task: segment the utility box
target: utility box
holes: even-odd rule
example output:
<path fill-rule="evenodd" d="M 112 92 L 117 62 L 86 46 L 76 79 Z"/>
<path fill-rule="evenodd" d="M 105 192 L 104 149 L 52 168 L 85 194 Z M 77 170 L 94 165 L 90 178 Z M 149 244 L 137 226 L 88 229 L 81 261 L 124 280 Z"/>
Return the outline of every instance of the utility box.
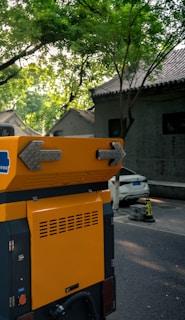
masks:
<path fill-rule="evenodd" d="M 142 221 L 143 221 L 145 216 L 146 212 L 145 204 L 141 204 L 137 203 L 139 204 L 130 205 L 130 208 L 129 217 L 131 220 Z"/>
<path fill-rule="evenodd" d="M 115 310 L 116 304 L 114 264 L 114 239 L 113 216 L 110 193 L 108 189 L 108 180 L 119 171 L 122 164 L 123 150 L 123 141 L 119 139 L 69 138 L 56 137 L 0 137 L 0 262 L 0 320 L 51 320 L 64 318 L 70 320 L 103 319 Z"/>

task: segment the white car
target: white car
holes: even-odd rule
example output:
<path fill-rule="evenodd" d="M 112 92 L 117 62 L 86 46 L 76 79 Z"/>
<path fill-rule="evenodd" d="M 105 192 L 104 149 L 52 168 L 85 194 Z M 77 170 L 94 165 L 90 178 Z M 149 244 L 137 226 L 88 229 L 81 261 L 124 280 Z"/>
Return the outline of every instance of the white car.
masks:
<path fill-rule="evenodd" d="M 135 202 L 140 198 L 145 198 L 149 197 L 149 185 L 148 185 L 146 177 L 138 174 L 132 170 L 128 169 L 129 168 L 122 167 L 120 171 L 119 184 L 119 201 L 130 201 Z M 113 200 L 115 196 L 115 176 L 114 176 L 108 181 L 108 186 L 111 192 L 111 199 Z"/>

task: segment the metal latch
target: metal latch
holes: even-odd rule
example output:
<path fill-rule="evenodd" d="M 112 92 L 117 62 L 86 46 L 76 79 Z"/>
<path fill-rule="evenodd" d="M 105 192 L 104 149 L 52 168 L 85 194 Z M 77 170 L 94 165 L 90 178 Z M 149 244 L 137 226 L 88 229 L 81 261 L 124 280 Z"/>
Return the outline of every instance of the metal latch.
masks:
<path fill-rule="evenodd" d="M 14 251 L 15 245 L 14 240 L 10 240 L 9 243 L 9 252 L 10 252 Z"/>
<path fill-rule="evenodd" d="M 11 308 L 15 306 L 15 296 L 11 296 L 13 297 L 9 297 L 9 307 Z"/>
<path fill-rule="evenodd" d="M 111 267 L 114 268 L 115 266 L 115 259 L 111 259 Z"/>

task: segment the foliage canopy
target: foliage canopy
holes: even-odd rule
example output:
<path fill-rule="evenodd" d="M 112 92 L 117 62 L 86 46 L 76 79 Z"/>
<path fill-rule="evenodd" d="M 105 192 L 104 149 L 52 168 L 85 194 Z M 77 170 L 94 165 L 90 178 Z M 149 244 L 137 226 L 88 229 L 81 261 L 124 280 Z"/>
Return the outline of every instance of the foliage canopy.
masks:
<path fill-rule="evenodd" d="M 36 130 L 49 129 L 57 118 L 70 107 L 86 109 L 92 105 L 89 89 L 101 83 L 107 77 L 118 75 L 120 82 L 120 100 L 119 105 L 122 130 L 122 137 L 126 135 L 134 120 L 132 110 L 143 87 L 147 78 L 155 75 L 153 71 L 159 69 L 163 60 L 170 51 L 185 38 L 185 11 L 184 0 L 102 0 L 98 1 L 94 0 L 3 0 L 0 4 L 1 27 L 0 32 L 0 83 L 1 109 L 16 108 L 20 117 Z M 124 82 L 131 88 L 141 69 L 143 77 L 140 88 L 135 96 L 128 95 L 128 102 L 123 105 L 122 92 Z M 34 55 L 36 59 L 30 59 Z"/>

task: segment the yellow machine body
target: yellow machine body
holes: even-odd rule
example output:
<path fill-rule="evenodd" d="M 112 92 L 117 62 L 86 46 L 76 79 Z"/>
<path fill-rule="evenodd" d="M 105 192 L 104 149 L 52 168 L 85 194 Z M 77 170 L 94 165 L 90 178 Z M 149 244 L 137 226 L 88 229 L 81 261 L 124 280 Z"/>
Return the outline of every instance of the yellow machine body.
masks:
<path fill-rule="evenodd" d="M 81 195 L 72 195 L 40 200 L 35 202 L 31 201 L 28 202 L 28 219 L 31 235 L 31 265 L 32 307 L 35 309 L 55 300 L 82 289 L 99 282 L 104 279 L 104 253 L 103 230 L 103 211 L 102 213 L 103 203 L 100 195 L 97 191 L 96 193 L 89 193 Z"/>
<path fill-rule="evenodd" d="M 108 278 L 112 279 L 111 262 L 112 256 L 109 252 L 109 245 L 106 246 L 106 255 L 110 262 L 110 268 L 105 265 L 105 238 L 109 243 L 109 230 L 111 235 L 111 247 L 113 243 L 113 238 L 110 205 L 111 199 L 107 181 L 119 171 L 122 164 L 121 158 L 112 166 L 110 162 L 113 156 L 118 156 L 114 152 L 112 142 L 118 144 L 122 152 L 123 143 L 122 139 L 45 137 L 30 137 L 4 137 L 0 139 L 0 225 L 4 233 L 2 237 L 6 238 L 7 226 L 11 225 L 11 230 L 18 241 L 13 239 L 14 247 L 18 246 L 20 263 L 16 257 L 13 261 L 15 266 L 11 270 L 17 272 L 19 281 L 12 275 L 13 289 L 9 287 L 10 297 L 14 296 L 14 301 L 20 301 L 14 307 L 14 316 L 7 316 L 7 320 L 18 319 L 18 315 L 34 311 L 37 320 L 44 319 L 45 306 L 80 291 L 102 282 Z M 1 302 L 4 313 L 9 314 L 9 307 L 5 305 L 6 299 Z M 105 222 L 111 224 L 105 236 Z M 41 310 L 43 310 L 43 317 L 40 319 Z M 6 265 L 2 270 L 6 274 Z M 0 252 L 4 253 L 3 244 Z M 26 242 L 22 239 L 22 231 Z M 3 291 L 0 296 L 4 300 Z M 17 225 L 19 230 L 19 237 L 17 233 Z M 25 151 L 29 147 L 29 152 Z M 57 157 L 53 156 L 57 152 Z"/>
<path fill-rule="evenodd" d="M 9 163 L 7 174 L 1 174 L 1 179 L 0 192 L 5 191 L 30 190 L 30 189 L 47 188 L 69 185 L 73 185 L 103 181 L 107 181 L 120 169 L 120 164 L 113 167 L 109 166 L 108 161 L 98 161 L 96 158 L 96 153 L 98 149 L 111 149 L 110 142 L 111 144 L 112 139 L 107 139 L 99 138 L 95 139 L 91 138 L 80 138 L 46 137 L 15 136 L 13 137 L 4 137 L 0 139 L 0 152 L 7 152 Z M 41 162 L 41 170 L 34 171 L 28 170 L 28 169 L 18 155 L 33 141 L 42 141 L 43 145 L 41 148 L 42 151 L 47 150 L 57 150 L 61 152 L 61 160 Z M 114 141 L 119 141 L 122 145 L 122 140 L 118 139 L 114 139 Z M 32 156 L 30 153 L 30 157 L 34 157 L 34 149 Z"/>

